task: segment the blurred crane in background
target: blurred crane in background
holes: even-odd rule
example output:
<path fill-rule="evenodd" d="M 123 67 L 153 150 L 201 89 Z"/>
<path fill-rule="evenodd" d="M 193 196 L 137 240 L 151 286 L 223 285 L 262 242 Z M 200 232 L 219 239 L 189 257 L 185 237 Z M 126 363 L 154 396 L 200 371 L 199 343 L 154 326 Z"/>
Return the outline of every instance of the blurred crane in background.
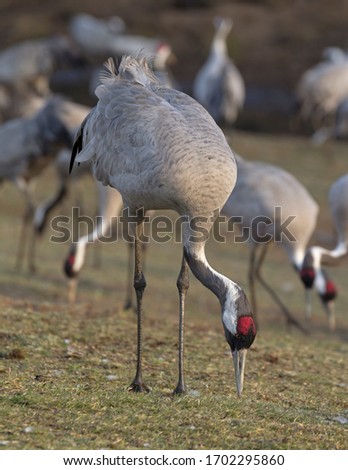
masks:
<path fill-rule="evenodd" d="M 245 86 L 244 81 L 239 71 L 228 55 L 226 40 L 232 28 L 233 23 L 231 19 L 217 17 L 214 22 L 215 34 L 212 43 L 210 53 L 206 62 L 199 71 L 195 79 L 193 86 L 193 95 L 195 99 L 203 105 L 215 120 L 216 122 L 229 125 L 234 124 L 244 104 L 245 98 Z"/>
<path fill-rule="evenodd" d="M 249 264 L 249 283 L 253 313 L 258 311 L 257 307 L 255 286 L 256 280 L 264 287 L 281 309 L 289 323 L 305 331 L 301 324 L 296 320 L 272 288 L 261 275 L 261 268 L 271 241 L 277 246 L 281 246 L 286 252 L 292 265 L 298 273 L 300 273 L 307 246 L 316 226 L 319 209 L 317 204 L 312 197 L 299 181 L 292 175 L 279 167 L 259 162 L 250 162 L 235 154 L 238 171 L 238 178 L 234 189 L 222 210 L 222 214 L 231 218 L 244 236 L 248 236 L 243 241 L 248 243 L 251 248 Z M 282 225 L 290 216 L 289 234 L 282 233 Z M 277 207 L 281 211 L 277 213 Z M 234 219 L 237 215 L 239 219 Z"/>
<path fill-rule="evenodd" d="M 348 57 L 344 50 L 336 48 L 326 48 L 323 52 L 323 60 L 305 72 L 300 79 L 295 90 L 296 97 L 299 104 L 299 117 L 302 122 L 309 123 L 315 131 L 331 123 L 338 107 L 343 100 L 348 97 Z"/>
<path fill-rule="evenodd" d="M 315 279 L 314 284 L 319 293 L 324 304 L 328 315 L 330 330 L 335 330 L 336 324 L 334 306 L 334 299 L 336 296 L 336 288 L 333 282 L 327 277 L 326 272 L 322 269 L 322 264 L 328 263 L 343 258 L 348 252 L 348 174 L 345 174 L 333 183 L 329 192 L 329 204 L 337 236 L 337 242 L 335 248 L 330 250 L 319 246 L 314 246 L 310 247 L 305 257 L 304 266 L 312 275 Z"/>
<path fill-rule="evenodd" d="M 26 203 L 26 209 L 23 219 L 16 265 L 20 266 L 23 256 L 28 226 L 34 212 L 34 204 L 32 194 L 31 182 L 50 164 L 59 149 L 71 146 L 72 137 L 64 121 L 64 103 L 58 99 L 50 99 L 43 108 L 30 118 L 21 118 L 10 120 L 0 126 L 0 145 L 2 150 L 0 157 L 0 181 L 11 180 L 16 185 L 23 195 Z M 31 268 L 33 266 L 30 258 Z"/>

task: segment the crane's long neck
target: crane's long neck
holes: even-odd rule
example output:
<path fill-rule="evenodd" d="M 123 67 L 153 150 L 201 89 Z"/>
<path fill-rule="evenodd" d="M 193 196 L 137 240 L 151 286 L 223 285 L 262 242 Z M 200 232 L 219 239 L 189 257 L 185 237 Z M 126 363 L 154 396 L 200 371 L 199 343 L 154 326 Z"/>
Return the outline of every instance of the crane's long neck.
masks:
<path fill-rule="evenodd" d="M 57 193 L 49 200 L 38 207 L 35 213 L 34 218 L 34 227 L 37 232 L 41 233 L 45 227 L 48 217 L 54 208 L 64 199 L 68 192 L 67 186 L 65 182 L 62 182 Z"/>
<path fill-rule="evenodd" d="M 310 253 L 312 254 L 313 267 L 316 271 L 320 270 L 321 266 L 321 260 L 324 255 L 329 257 L 335 259 L 339 258 L 347 254 L 348 249 L 347 248 L 347 244 L 344 242 L 339 242 L 336 247 L 332 250 L 328 250 L 322 247 L 317 246 L 311 247 Z"/>
<path fill-rule="evenodd" d="M 221 56 L 227 56 L 227 52 L 226 38 L 225 34 L 221 33 L 222 32 L 217 32 L 213 40 L 211 47 L 211 55 L 216 57 L 216 56 L 220 57 Z"/>
<path fill-rule="evenodd" d="M 216 295 L 220 302 L 222 310 L 223 323 L 228 326 L 229 331 L 235 332 L 238 318 L 238 312 L 236 307 L 237 301 L 241 296 L 242 291 L 239 286 L 229 279 L 216 271 L 209 265 L 205 255 L 205 243 L 184 243 L 184 252 L 185 258 L 188 263 L 191 270 L 197 279 L 206 287 Z"/>

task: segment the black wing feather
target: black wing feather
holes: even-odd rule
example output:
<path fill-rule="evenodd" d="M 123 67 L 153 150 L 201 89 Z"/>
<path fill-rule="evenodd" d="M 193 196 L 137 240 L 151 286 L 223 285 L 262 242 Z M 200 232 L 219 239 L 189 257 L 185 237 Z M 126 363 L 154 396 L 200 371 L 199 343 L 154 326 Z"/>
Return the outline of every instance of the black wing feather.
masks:
<path fill-rule="evenodd" d="M 88 114 L 81 124 L 81 125 L 78 131 L 77 131 L 75 139 L 73 144 L 70 162 L 69 169 L 69 174 L 70 174 L 73 168 L 76 156 L 77 155 L 79 154 L 83 147 L 84 129 L 86 123 L 88 119 L 90 114 Z"/>

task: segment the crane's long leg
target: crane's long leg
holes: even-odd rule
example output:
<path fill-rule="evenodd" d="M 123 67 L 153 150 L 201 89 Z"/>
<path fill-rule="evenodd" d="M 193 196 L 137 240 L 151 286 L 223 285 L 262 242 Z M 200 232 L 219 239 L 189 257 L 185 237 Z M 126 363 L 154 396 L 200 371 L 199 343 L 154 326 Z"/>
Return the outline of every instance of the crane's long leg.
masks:
<path fill-rule="evenodd" d="M 266 243 L 262 247 L 261 253 L 257 262 L 256 266 L 255 275 L 257 279 L 260 283 L 273 299 L 279 306 L 282 312 L 287 318 L 288 324 L 296 327 L 305 334 L 309 334 L 306 328 L 302 326 L 300 322 L 296 320 L 278 296 L 269 285 L 261 276 L 261 266 L 265 258 L 268 246 Z"/>
<path fill-rule="evenodd" d="M 124 310 L 129 310 L 133 308 L 133 268 L 133 261 L 134 243 L 130 242 L 128 244 L 128 267 L 126 292 L 126 296 L 124 304 Z M 141 243 L 142 257 L 143 262 L 142 264 L 143 272 L 145 272 L 145 258 L 147 247 L 145 243 Z"/>
<path fill-rule="evenodd" d="M 23 217 L 18 245 L 16 261 L 16 269 L 21 269 L 22 265 L 25 254 L 27 235 L 28 229 L 34 213 L 34 205 L 32 201 L 31 189 L 29 184 L 23 179 L 19 179 L 15 181 L 16 185 L 25 198 L 26 205 L 26 209 Z"/>
<path fill-rule="evenodd" d="M 126 296 L 124 304 L 124 309 L 127 310 L 131 309 L 133 304 L 132 299 L 133 290 L 132 281 L 133 277 L 132 273 L 133 261 L 134 243 L 132 242 L 128 242 L 128 258 L 127 277 Z"/>
<path fill-rule="evenodd" d="M 141 258 L 142 253 L 140 235 L 142 228 L 143 220 L 140 221 L 135 231 L 135 239 L 134 243 L 135 253 L 134 284 L 137 302 L 137 365 L 135 377 L 129 388 L 130 391 L 139 392 L 145 391 L 147 392 L 150 390 L 142 380 L 142 316 L 143 312 L 142 301 L 143 295 L 146 285 L 146 281 L 143 272 Z"/>
<path fill-rule="evenodd" d="M 30 235 L 29 241 L 28 258 L 28 264 L 29 270 L 32 274 L 36 272 L 36 246 L 37 236 L 36 232 L 32 228 Z"/>
<path fill-rule="evenodd" d="M 179 293 L 180 306 L 179 325 L 179 334 L 178 357 L 179 375 L 178 379 L 178 383 L 173 393 L 176 394 L 182 394 L 186 392 L 184 377 L 184 323 L 185 301 L 187 291 L 189 287 L 189 272 L 187 263 L 183 255 L 181 269 L 177 281 L 177 285 Z"/>

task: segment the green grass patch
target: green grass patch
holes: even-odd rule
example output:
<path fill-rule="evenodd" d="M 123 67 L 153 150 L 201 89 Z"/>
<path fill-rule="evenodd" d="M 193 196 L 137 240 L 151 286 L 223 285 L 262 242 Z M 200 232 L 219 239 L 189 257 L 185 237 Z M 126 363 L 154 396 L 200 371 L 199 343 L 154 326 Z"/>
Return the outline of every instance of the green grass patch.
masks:
<path fill-rule="evenodd" d="M 0 445 L 5 449 L 345 449 L 348 442 L 347 425 L 348 352 L 347 293 L 344 286 L 347 267 L 345 263 L 329 272 L 338 285 L 340 294 L 337 300 L 337 332 L 329 333 L 326 318 L 318 300 L 314 298 L 314 314 L 308 338 L 294 329 L 289 330 L 281 314 L 266 293 L 258 288 L 260 311 L 260 330 L 247 358 L 245 389 L 241 399 L 236 397 L 232 359 L 223 335 L 218 302 L 192 275 L 187 304 L 185 366 L 188 395 L 174 398 L 171 393 L 177 382 L 177 345 L 178 299 L 175 283 L 180 267 L 181 247 L 170 243 L 149 246 L 146 268 L 148 286 L 145 292 L 144 345 L 144 379 L 152 391 L 148 394 L 135 395 L 126 391 L 135 371 L 136 322 L 134 313 L 122 311 L 126 282 L 127 248 L 123 242 L 101 246 L 102 265 L 99 269 L 93 267 L 93 247 L 89 247 L 86 265 L 81 274 L 78 304 L 72 307 L 66 304 L 66 283 L 61 268 L 69 245 L 51 245 L 48 231 L 38 246 L 38 274 L 28 275 L 26 269 L 19 273 L 13 267 L 23 205 L 14 188 L 7 184 L 2 191 L 4 206 L 1 220 L 2 246 L 0 269 L 0 408 Z M 312 192 L 322 207 L 317 233 L 333 234 L 326 202 L 327 188 L 346 168 L 346 147 L 332 143 L 320 149 L 313 147 L 304 139 L 233 133 L 234 148 L 247 158 L 269 161 L 293 172 Z M 282 249 L 274 246 L 265 262 L 264 275 L 297 318 L 304 323 L 304 291 Z M 208 241 L 207 257 L 214 268 L 233 278 L 247 289 L 248 247 Z M 82 192 L 86 209 L 93 213 L 95 208 L 92 186 L 86 180 Z M 55 183 L 49 171 L 44 181 L 39 182 L 38 199 L 43 198 Z M 69 212 L 68 202 L 61 210 Z"/>

